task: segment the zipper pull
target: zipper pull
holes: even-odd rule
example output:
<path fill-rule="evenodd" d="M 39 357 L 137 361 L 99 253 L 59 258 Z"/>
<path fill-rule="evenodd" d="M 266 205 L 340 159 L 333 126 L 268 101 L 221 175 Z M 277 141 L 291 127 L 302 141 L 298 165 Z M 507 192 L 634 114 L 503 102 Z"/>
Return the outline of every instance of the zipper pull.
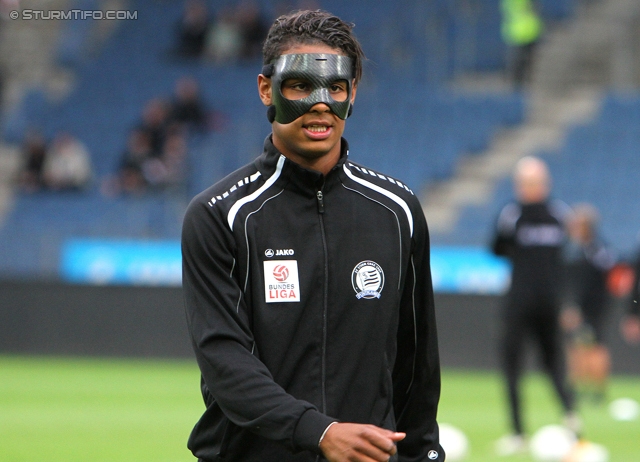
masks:
<path fill-rule="evenodd" d="M 324 209 L 323 194 L 321 190 L 318 190 L 316 196 L 317 196 L 318 206 L 318 212 L 322 214 L 323 212 L 324 214 Z"/>

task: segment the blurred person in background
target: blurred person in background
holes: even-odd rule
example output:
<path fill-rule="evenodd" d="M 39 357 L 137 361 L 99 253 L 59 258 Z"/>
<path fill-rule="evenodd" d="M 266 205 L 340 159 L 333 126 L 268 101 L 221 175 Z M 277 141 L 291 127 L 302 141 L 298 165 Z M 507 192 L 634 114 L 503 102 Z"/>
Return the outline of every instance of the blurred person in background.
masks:
<path fill-rule="evenodd" d="M 21 190 L 25 192 L 31 193 L 39 191 L 45 187 L 45 183 L 43 175 L 43 168 L 47 152 L 47 144 L 43 134 L 33 128 L 27 131 L 21 147 L 22 167 L 18 175 L 18 184 Z"/>
<path fill-rule="evenodd" d="M 533 0 L 501 0 L 501 11 L 502 17 L 501 32 L 503 39 L 509 48 L 509 55 L 508 64 L 512 80 L 516 87 L 521 87 L 530 81 L 535 53 L 544 29 L 543 21 L 538 13 Z"/>
<path fill-rule="evenodd" d="M 202 94 L 201 87 L 196 79 L 190 76 L 183 76 L 176 81 L 174 88 L 174 93 L 169 104 L 169 111 L 168 122 L 169 130 L 176 129 L 183 129 L 187 135 L 199 132 L 212 131 L 220 131 L 224 130 L 228 122 L 227 114 L 209 106 Z"/>
<path fill-rule="evenodd" d="M 148 183 L 144 174 L 144 166 L 147 161 L 153 157 L 152 153 L 151 140 L 148 132 L 135 128 L 129 132 L 126 146 L 123 153 L 115 176 L 107 178 L 102 185 L 102 191 L 105 196 L 113 196 L 121 194 L 130 195 L 135 195 L 147 192 L 148 188 Z"/>
<path fill-rule="evenodd" d="M 194 129 L 198 131 L 206 129 L 208 124 L 208 116 L 206 106 L 202 98 L 199 85 L 196 79 L 192 77 L 185 76 L 176 81 L 173 98 L 170 104 L 170 113 L 169 117 L 171 121 L 182 125 L 187 129 Z"/>
<path fill-rule="evenodd" d="M 269 26 L 264 20 L 258 3 L 253 0 L 244 0 L 235 6 L 229 5 L 221 9 L 216 16 L 215 20 L 212 24 L 207 37 L 206 55 L 216 63 L 236 63 L 242 60 L 249 60 L 260 57 L 263 39 L 267 32 Z"/>
<path fill-rule="evenodd" d="M 130 195 L 138 195 L 150 192 L 158 192 L 184 185 L 186 173 L 187 140 L 183 130 L 176 128 L 171 130 L 165 135 L 162 149 L 160 155 L 155 154 L 152 149 L 149 134 L 143 130 L 135 129 L 130 132 L 127 142 L 127 146 L 122 156 L 116 175 L 105 180 L 102 185 L 102 193 L 107 196 L 113 196 L 121 194 Z"/>
<path fill-rule="evenodd" d="M 241 57 L 244 59 L 252 59 L 261 56 L 263 40 L 268 30 L 269 26 L 264 20 L 260 10 L 259 4 L 254 0 L 243 0 L 239 5 L 236 14 L 237 20 L 240 26 L 242 37 L 242 44 Z"/>
<path fill-rule="evenodd" d="M 190 58 L 198 58 L 202 56 L 205 50 L 207 37 L 210 25 L 209 14 L 206 2 L 202 0 L 187 0 L 184 5 L 183 15 L 178 24 L 177 31 L 177 44 L 178 54 L 183 57 Z"/>
<path fill-rule="evenodd" d="M 56 191 L 77 190 L 86 189 L 90 184 L 92 177 L 92 169 L 89 152 L 83 143 L 68 133 L 62 132 L 54 138 L 48 151 L 43 166 L 42 173 L 45 185 L 48 189 Z"/>
<path fill-rule="evenodd" d="M 176 80 L 173 96 L 169 99 L 155 97 L 147 101 L 143 107 L 141 120 L 128 134 L 127 143 L 116 172 L 102 181 L 101 190 L 105 196 L 114 196 L 120 194 L 142 194 L 153 190 L 158 191 L 183 185 L 186 174 L 186 155 L 189 135 L 206 130 L 217 130 L 224 127 L 225 116 L 217 111 L 209 111 L 201 95 L 200 87 L 196 79 L 190 76 L 184 76 Z"/>
<path fill-rule="evenodd" d="M 182 185 L 185 179 L 185 170 L 187 147 L 187 142 L 183 131 L 174 129 L 169 131 L 165 138 L 161 155 L 152 157 L 146 160 L 141 168 L 148 187 L 152 190 L 157 191 L 162 191 Z"/>
<path fill-rule="evenodd" d="M 526 451 L 527 443 L 521 413 L 521 397 L 519 388 L 524 366 L 526 341 L 533 340 L 540 351 L 545 372 L 549 375 L 562 405 L 565 424 L 576 433 L 580 430 L 580 421 L 574 411 L 574 393 L 567 381 L 564 349 L 559 321 L 561 303 L 563 267 L 562 250 L 567 238 L 566 225 L 571 212 L 567 205 L 557 200 L 550 200 L 551 180 L 547 165 L 540 159 L 533 157 L 525 157 L 518 162 L 514 172 L 514 187 L 517 200 L 506 205 L 499 214 L 493 244 L 493 251 L 496 255 L 507 257 L 512 265 L 511 285 L 505 299 L 502 315 L 502 336 L 500 352 L 502 366 L 506 381 L 511 421 L 512 433 L 501 438 L 496 443 L 496 450 L 499 455 L 509 455 Z"/>
<path fill-rule="evenodd" d="M 151 156 L 159 157 L 161 155 L 167 131 L 171 123 L 170 117 L 170 106 L 165 99 L 158 97 L 154 97 L 145 103 L 142 113 L 142 119 L 137 128 L 147 133 L 149 137 L 151 145 Z"/>
<path fill-rule="evenodd" d="M 609 273 L 616 263 L 616 255 L 603 241 L 598 234 L 598 212 L 591 204 L 580 204 L 573 208 L 574 212 L 569 223 L 569 231 L 570 241 L 565 253 L 567 272 L 567 300 L 561 316 L 561 325 L 570 335 L 568 350 L 569 375 L 575 389 L 586 398 L 590 398 L 597 403 L 603 403 L 610 370 L 610 354 L 605 342 L 605 336 L 609 306 L 611 301 L 607 283 Z"/>
<path fill-rule="evenodd" d="M 215 63 L 220 64 L 234 64 L 240 59 L 243 47 L 243 38 L 241 26 L 237 19 L 236 11 L 233 6 L 227 5 L 219 10 L 208 32 L 205 50 L 205 55 Z"/>
<path fill-rule="evenodd" d="M 269 31 L 263 50 L 263 68 L 257 79 L 259 96 L 266 109 L 271 131 L 258 158 L 196 196 L 186 211 L 182 233 L 183 287 L 188 326 L 202 377 L 201 390 L 207 408 L 189 437 L 188 447 L 201 462 L 234 461 L 377 461 L 381 462 L 444 461 L 436 418 L 440 392 L 440 370 L 426 220 L 416 196 L 400 182 L 350 162 L 347 141 L 342 137 L 361 77 L 364 55 L 349 23 L 320 10 L 300 11 L 277 18 Z"/>
<path fill-rule="evenodd" d="M 629 301 L 628 311 L 621 324 L 621 333 L 624 339 L 630 344 L 640 344 L 640 249 L 637 253 L 635 260 L 635 267 L 633 283 L 631 294 Z"/>

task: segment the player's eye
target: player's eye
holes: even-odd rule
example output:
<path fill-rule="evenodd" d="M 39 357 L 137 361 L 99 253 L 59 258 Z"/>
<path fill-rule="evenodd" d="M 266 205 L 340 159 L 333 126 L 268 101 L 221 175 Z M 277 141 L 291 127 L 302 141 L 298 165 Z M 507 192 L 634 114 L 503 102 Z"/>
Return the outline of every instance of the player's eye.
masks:
<path fill-rule="evenodd" d="M 347 83 L 344 81 L 338 81 L 332 83 L 329 87 L 331 94 L 332 98 L 336 101 L 342 102 L 346 100 L 348 96 Z"/>
<path fill-rule="evenodd" d="M 283 82 L 282 87 L 282 93 L 284 97 L 291 100 L 295 100 L 302 99 L 308 96 L 311 92 L 311 87 L 310 83 L 303 80 L 295 79 L 288 79 Z"/>

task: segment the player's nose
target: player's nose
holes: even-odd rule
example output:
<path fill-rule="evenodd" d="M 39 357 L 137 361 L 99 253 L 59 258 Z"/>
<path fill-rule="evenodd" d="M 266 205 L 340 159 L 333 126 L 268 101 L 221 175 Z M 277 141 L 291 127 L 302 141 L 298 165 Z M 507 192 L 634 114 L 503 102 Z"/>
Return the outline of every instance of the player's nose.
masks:
<path fill-rule="evenodd" d="M 331 108 L 325 103 L 323 102 L 319 102 L 312 106 L 309 111 L 310 112 L 322 113 L 331 112 Z"/>

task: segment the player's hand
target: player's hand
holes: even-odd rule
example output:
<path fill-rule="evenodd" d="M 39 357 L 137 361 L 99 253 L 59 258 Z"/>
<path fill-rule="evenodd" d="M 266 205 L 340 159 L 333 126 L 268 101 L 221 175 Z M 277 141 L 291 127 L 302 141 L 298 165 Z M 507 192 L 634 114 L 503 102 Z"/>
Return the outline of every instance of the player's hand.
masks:
<path fill-rule="evenodd" d="M 371 425 L 348 423 L 338 423 L 331 426 L 327 431 L 320 445 L 322 451 L 326 459 L 330 462 L 386 462 L 397 452 L 396 443 L 406 437 L 405 433 L 394 432 Z"/>

